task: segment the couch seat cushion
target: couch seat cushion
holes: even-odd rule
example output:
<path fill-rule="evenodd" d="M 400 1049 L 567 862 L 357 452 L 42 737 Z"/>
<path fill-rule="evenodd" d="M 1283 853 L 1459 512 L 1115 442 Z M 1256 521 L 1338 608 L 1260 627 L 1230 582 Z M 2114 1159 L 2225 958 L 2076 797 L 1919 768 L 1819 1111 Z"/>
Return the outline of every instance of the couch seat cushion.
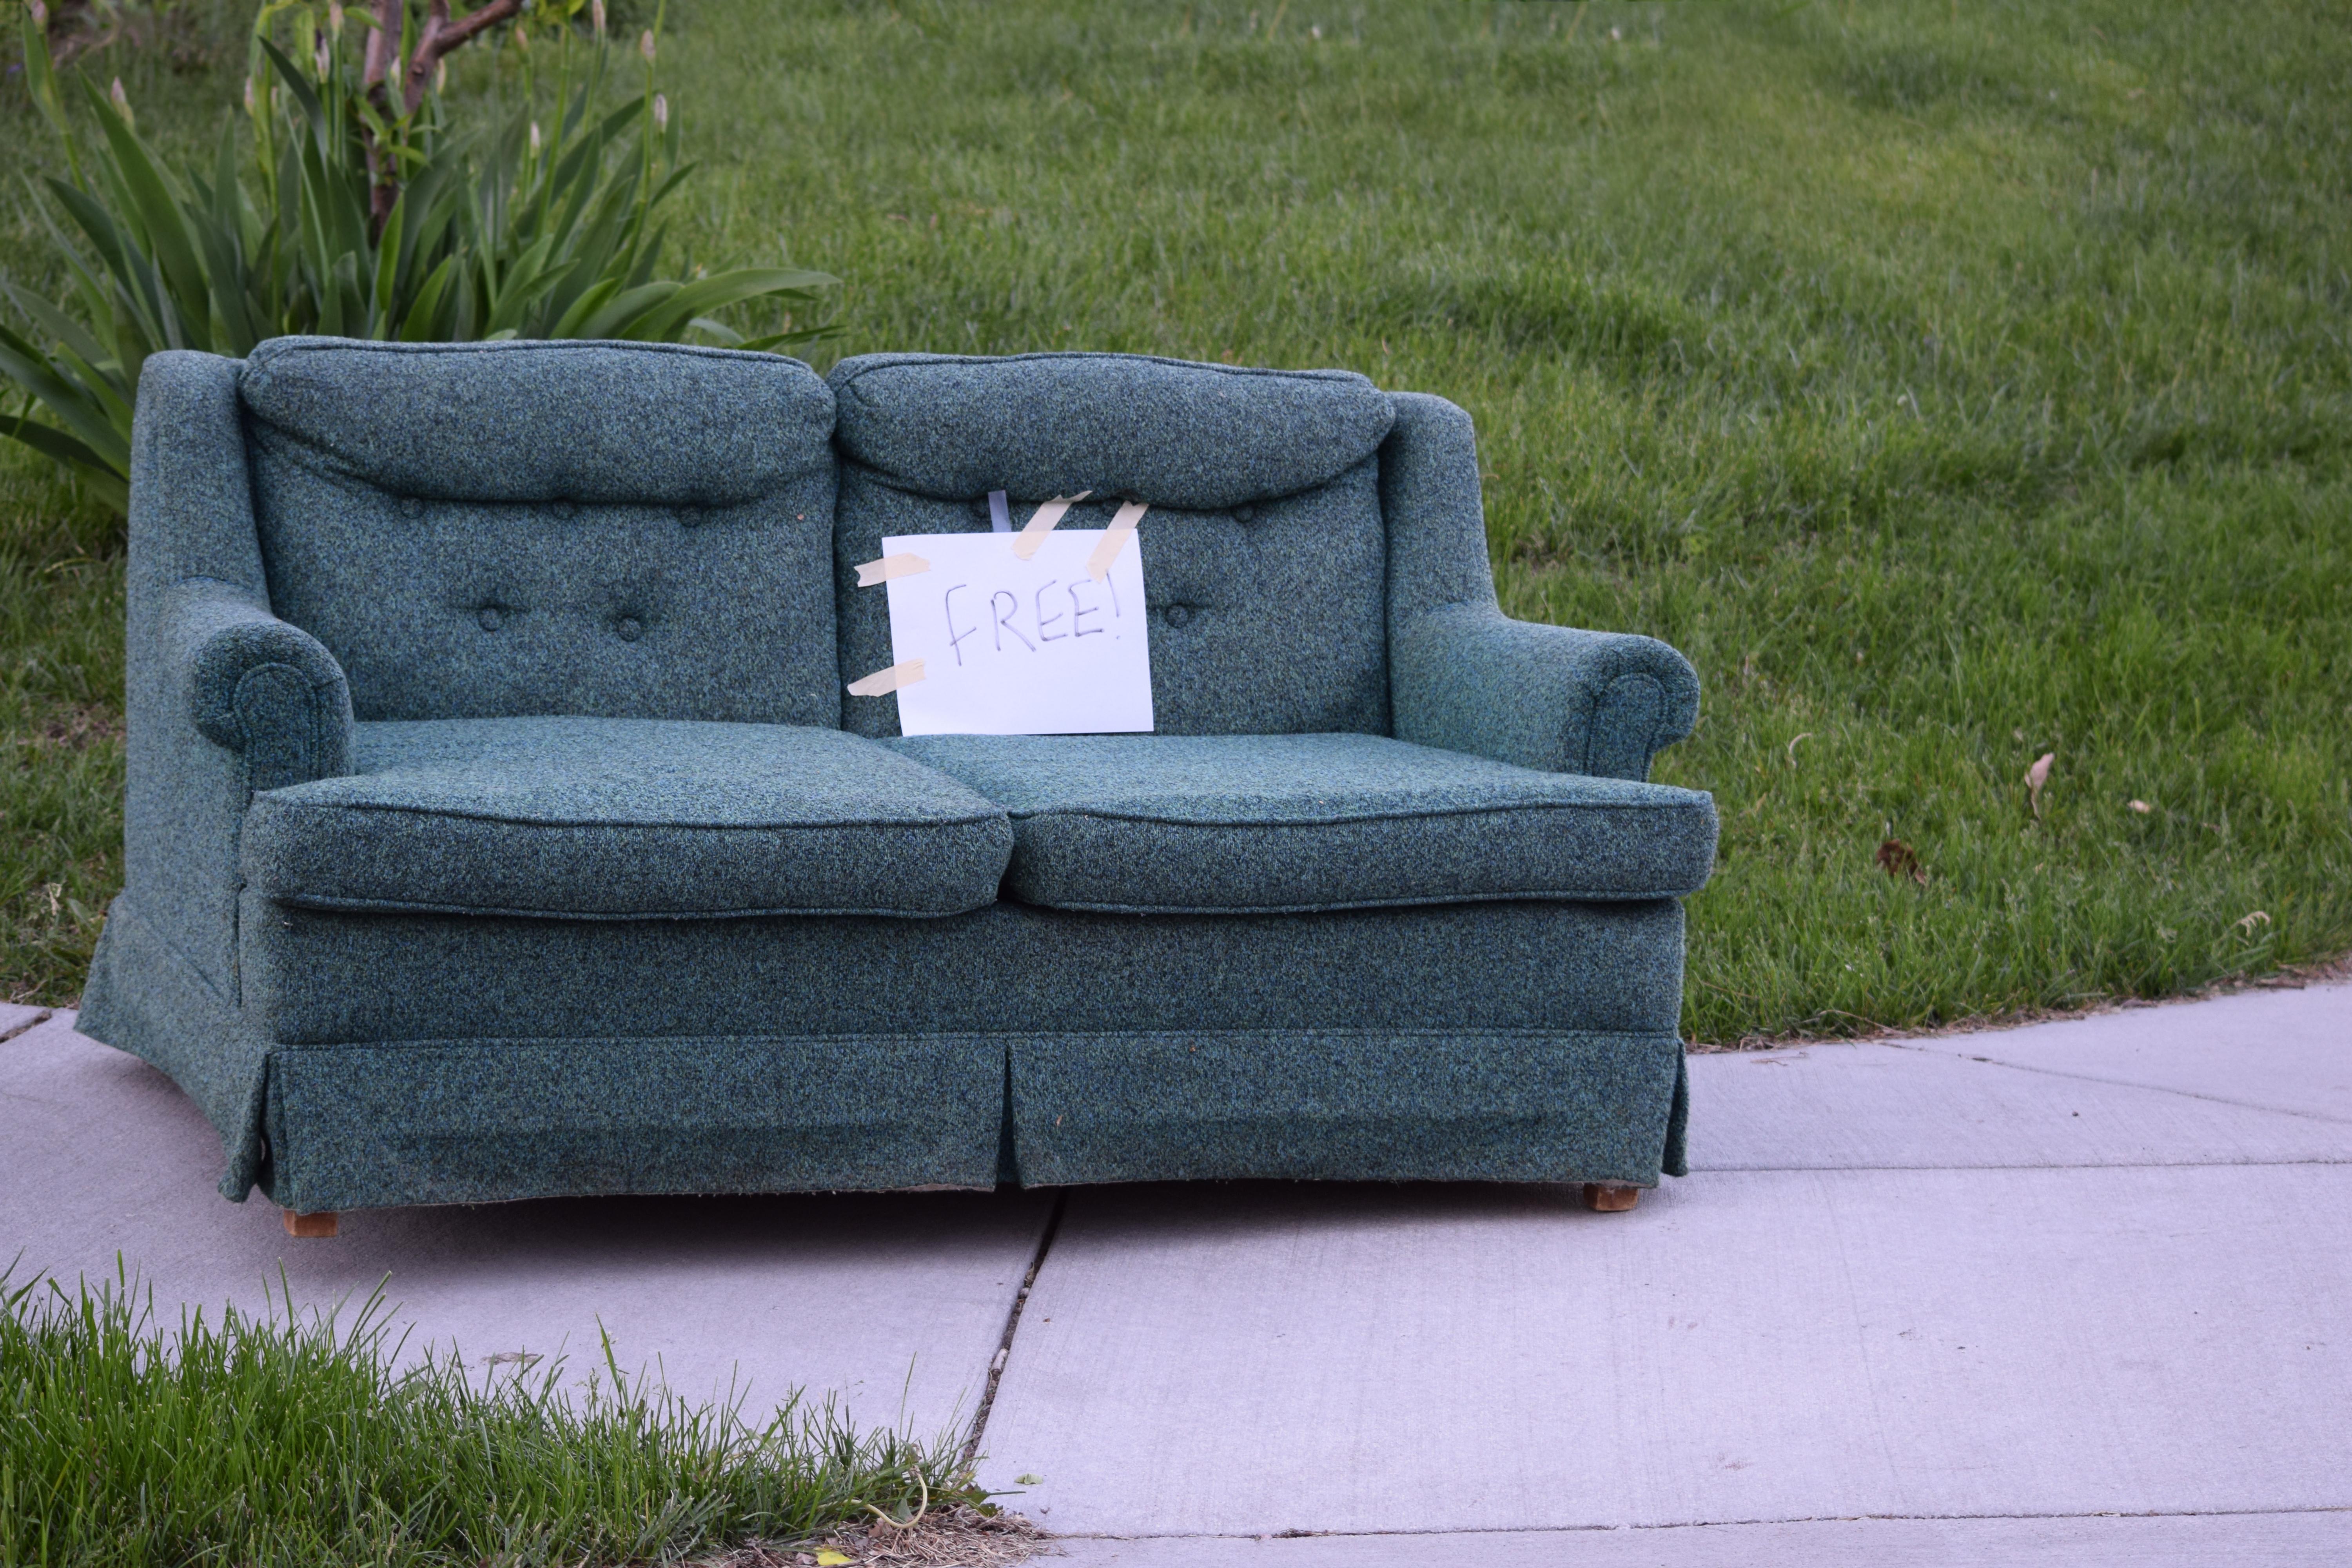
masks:
<path fill-rule="evenodd" d="M 1136 912 L 1284 911 L 1510 899 L 1647 899 L 1685 895 L 1703 886 L 1711 867 L 1717 825 L 1710 795 L 1622 780 L 1551 773 L 1373 735 L 1329 733 L 1274 736 L 922 737 L 887 742 L 893 749 L 967 783 L 1008 811 L 1017 835 L 1005 891 L 1028 902 L 1057 908 Z"/>
<path fill-rule="evenodd" d="M 789 913 L 940 916 L 992 902 L 1013 841 L 1004 813 L 975 792 L 877 743 L 831 729 L 714 722 L 545 717 L 362 723 L 354 727 L 353 773 L 257 795 L 244 824 L 241 855 L 247 884 L 280 900 L 312 907 L 589 918 L 680 917 Z"/>

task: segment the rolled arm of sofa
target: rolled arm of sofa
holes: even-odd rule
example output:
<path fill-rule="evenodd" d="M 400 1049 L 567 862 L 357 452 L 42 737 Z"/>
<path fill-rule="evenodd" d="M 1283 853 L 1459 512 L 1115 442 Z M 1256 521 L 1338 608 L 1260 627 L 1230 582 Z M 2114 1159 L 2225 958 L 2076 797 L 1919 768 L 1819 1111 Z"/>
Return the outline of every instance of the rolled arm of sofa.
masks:
<path fill-rule="evenodd" d="M 1700 688 L 1696 670 L 1679 652 L 1654 638 L 1515 621 L 1489 605 L 1458 604 L 1428 609 L 1396 629 L 1391 647 L 1395 731 L 1401 739 L 1552 772 L 1643 780 L 1656 752 L 1687 735 L 1696 720 Z"/>
<path fill-rule="evenodd" d="M 162 624 L 163 656 L 180 672 L 190 720 L 200 735 L 244 757 L 248 788 L 264 791 L 350 772 L 352 716 L 346 677 L 332 655 L 310 635 L 275 617 L 247 590 L 223 581 L 197 578 L 177 584 L 166 594 Z"/>

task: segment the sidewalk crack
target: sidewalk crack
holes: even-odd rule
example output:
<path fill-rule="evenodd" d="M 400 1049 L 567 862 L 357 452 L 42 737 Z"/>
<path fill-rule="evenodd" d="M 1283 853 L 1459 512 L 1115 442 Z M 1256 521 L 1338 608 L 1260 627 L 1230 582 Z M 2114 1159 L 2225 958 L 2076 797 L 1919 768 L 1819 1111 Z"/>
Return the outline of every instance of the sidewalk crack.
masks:
<path fill-rule="evenodd" d="M 1058 1191 L 1034 1255 L 1014 1298 L 990 1367 L 983 1392 L 961 1458 L 967 1468 L 977 1461 L 987 1424 L 1026 1302 L 1058 1232 L 1067 1205 L 1068 1189 Z"/>
<path fill-rule="evenodd" d="M 0 1044 L 14 1039 L 51 1020 L 55 1016 L 54 1011 L 49 1009 L 39 1009 L 34 1016 L 5 1031 L 0 1031 Z"/>
<path fill-rule="evenodd" d="M 2024 1064 L 1992 1058 L 1959 1055 L 1958 1059 L 2072 1080 L 2114 1087 L 2131 1088 L 2256 1111 L 2340 1126 L 2352 1125 L 2352 1120 L 2316 1111 L 2299 1110 L 2244 1101 L 2162 1084 L 2145 1083 Z M 1958 1053 L 1945 1052 L 1891 1040 L 1871 1042 L 1924 1056 L 1951 1058 Z"/>

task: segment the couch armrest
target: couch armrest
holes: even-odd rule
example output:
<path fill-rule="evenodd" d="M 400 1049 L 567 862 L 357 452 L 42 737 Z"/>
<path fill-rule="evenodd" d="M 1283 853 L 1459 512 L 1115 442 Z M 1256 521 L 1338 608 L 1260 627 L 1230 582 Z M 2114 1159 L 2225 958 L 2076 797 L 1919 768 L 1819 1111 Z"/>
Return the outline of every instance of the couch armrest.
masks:
<path fill-rule="evenodd" d="M 148 357 L 142 371 L 132 446 L 127 585 L 125 905 L 157 942 L 180 955 L 233 1015 L 239 1000 L 236 954 L 239 832 L 252 793 L 347 771 L 352 724 L 348 689 L 334 658 L 314 639 L 270 615 L 234 360 L 169 350 Z M 226 1128 L 243 1115 L 245 1085 L 230 1084 L 205 1100 L 216 1125 Z M 95 973 L 88 1001 L 102 1024 L 116 984 L 110 960 Z"/>
<path fill-rule="evenodd" d="M 1571 629 L 1510 620 L 1499 610 L 1488 556 L 1475 433 L 1467 413 L 1440 397 L 1394 394 L 1395 421 L 1381 452 L 1381 499 L 1390 538 L 1389 641 L 1393 733 L 1402 739 L 1554 772 L 1643 780 L 1654 753 L 1690 732 L 1697 711 L 1698 682 L 1691 665 L 1671 647 L 1645 637 Z"/>
<path fill-rule="evenodd" d="M 186 718 L 205 739 L 243 756 L 248 790 L 268 790 L 349 773 L 352 719 L 347 682 L 338 662 L 318 640 L 254 603 L 250 591 L 215 579 L 193 578 L 165 590 L 158 630 L 161 653 L 186 696 Z"/>
<path fill-rule="evenodd" d="M 1391 648 L 1395 733 L 1402 739 L 1549 771 L 1642 780 L 1655 752 L 1689 733 L 1697 714 L 1700 684 L 1689 661 L 1665 643 L 1636 635 L 1590 631 L 1511 620 L 1488 605 L 1461 604 L 1427 610 L 1394 629 Z"/>

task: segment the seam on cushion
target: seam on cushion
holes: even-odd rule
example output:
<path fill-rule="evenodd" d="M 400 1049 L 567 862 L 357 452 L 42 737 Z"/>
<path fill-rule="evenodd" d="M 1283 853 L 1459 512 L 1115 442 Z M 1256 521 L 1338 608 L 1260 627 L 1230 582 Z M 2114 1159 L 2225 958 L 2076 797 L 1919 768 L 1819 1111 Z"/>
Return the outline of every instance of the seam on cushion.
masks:
<path fill-rule="evenodd" d="M 833 908 L 787 906 L 733 909 L 606 911 L 446 904 L 383 900 L 340 899 L 326 895 L 267 894 L 273 903 L 322 912 L 443 914 L 559 921 L 673 921 L 793 917 L 863 917 L 905 919 L 943 919 L 966 914 L 997 901 L 992 892 L 988 900 L 948 909 L 906 909 L 868 906 Z"/>
<path fill-rule="evenodd" d="M 1031 907 L 1071 911 L 1148 915 L 1244 915 L 1309 913 L 1370 909 L 1427 907 L 1509 901 L 1570 902 L 1644 902 L 1683 899 L 1696 889 L 1598 892 L 1526 890 L 1273 905 L 1234 903 L 1213 905 L 1134 904 L 1047 902 L 1013 893 L 1011 900 Z"/>
<path fill-rule="evenodd" d="M 853 818 L 778 822 L 715 824 L 674 821 L 612 820 L 598 818 L 550 818 L 498 815 L 453 807 L 412 806 L 383 803 L 349 802 L 295 802 L 271 798 L 277 792 L 263 792 L 256 802 L 276 813 L 369 812 L 483 822 L 519 827 L 673 831 L 705 833 L 741 832 L 826 831 L 851 828 L 906 828 L 928 830 L 986 825 L 1006 819 L 1003 812 L 962 817 L 907 820 Z"/>
<path fill-rule="evenodd" d="M 1146 363 L 1244 378 L 1303 381 L 1321 384 L 1376 387 L 1358 373 L 1332 368 L 1317 371 L 1224 365 L 1150 354 L 1131 354 L 1100 351 L 1052 351 L 1017 355 L 941 355 L 896 360 L 892 363 L 862 366 L 851 372 L 837 385 L 850 388 L 866 376 L 898 371 L 921 371 L 958 365 L 995 365 L 1054 361 Z"/>
<path fill-rule="evenodd" d="M 1398 811 L 1307 818 L 1261 817 L 1240 820 L 1203 820 L 1123 812 L 1095 807 L 1040 807 L 1029 810 L 1006 809 L 1006 815 L 1017 822 L 1045 816 L 1069 816 L 1177 827 L 1236 828 L 1276 826 L 1318 827 L 1387 822 L 1413 822 L 1456 816 L 1488 816 L 1517 812 L 1577 812 L 1595 810 L 1684 813 L 1701 811 L 1698 803 L 1590 802 L 1529 802 L 1507 805 L 1455 807 L 1421 811 Z"/>
<path fill-rule="evenodd" d="M 244 362 L 250 368 L 238 372 L 240 383 L 247 376 L 267 375 L 273 365 L 299 354 L 389 354 L 404 357 L 424 357 L 439 354 L 494 354 L 514 357 L 540 353 L 569 354 L 593 348 L 614 348 L 691 358 L 711 358 L 755 363 L 806 364 L 786 356 L 716 346 L 622 340 L 567 340 L 492 344 L 486 342 L 444 342 L 401 344 L 339 339 L 331 342 L 299 342 L 256 352 Z"/>

